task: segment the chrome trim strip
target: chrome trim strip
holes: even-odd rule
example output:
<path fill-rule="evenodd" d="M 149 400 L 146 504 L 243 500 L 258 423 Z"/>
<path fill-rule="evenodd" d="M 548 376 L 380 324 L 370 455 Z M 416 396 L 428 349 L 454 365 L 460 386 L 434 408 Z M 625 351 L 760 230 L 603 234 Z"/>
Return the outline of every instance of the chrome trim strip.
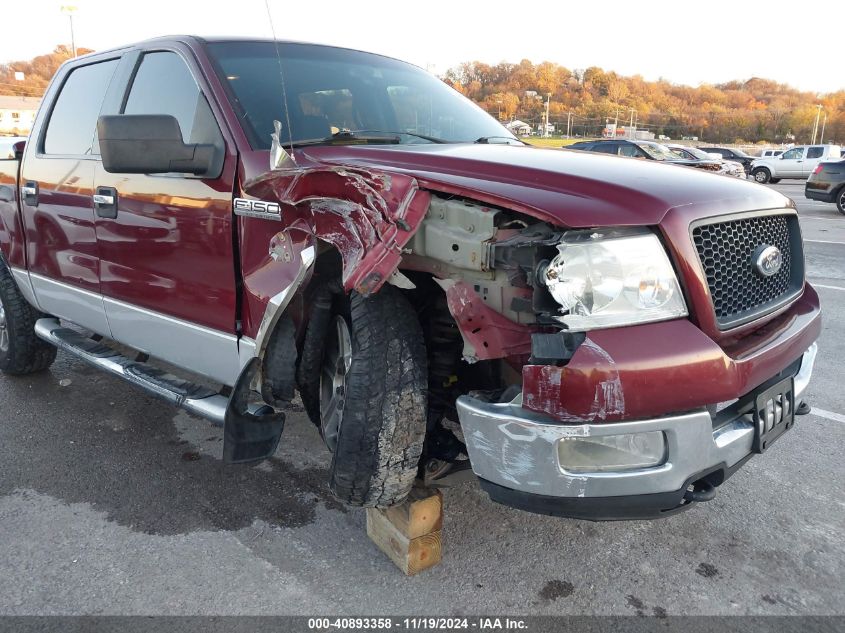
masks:
<path fill-rule="evenodd" d="M 114 197 L 109 195 L 98 194 L 94 194 L 92 197 L 94 204 L 99 204 L 114 205 Z"/>
<path fill-rule="evenodd" d="M 21 293 L 27 301 L 29 303 L 37 309 L 41 310 L 41 309 L 37 301 L 28 270 L 15 267 L 9 266 L 11 272 Z"/>
<path fill-rule="evenodd" d="M 107 297 L 103 297 L 105 313 L 112 331 L 111 338 L 187 370 L 201 374 L 226 385 L 234 385 L 241 368 L 238 350 L 238 340 L 235 336 Z"/>
<path fill-rule="evenodd" d="M 714 430 L 711 415 L 705 410 L 653 419 L 603 424 L 564 424 L 521 407 L 521 395 L 511 403 L 488 403 L 466 396 L 458 397 L 457 408 L 473 470 L 477 476 L 505 487 L 533 494 L 563 497 L 610 497 L 678 491 L 691 476 L 723 463 L 728 467 L 734 466 L 751 453 L 754 432 L 750 416 L 745 414 Z M 570 473 L 561 468 L 558 462 L 557 443 L 565 438 L 590 437 L 644 432 L 663 431 L 667 446 L 666 462 L 657 467 L 628 471 L 585 473 Z M 818 346 L 814 344 L 804 354 L 801 367 L 795 379 L 796 399 L 806 389 Z"/>
<path fill-rule="evenodd" d="M 112 337 L 101 295 L 50 278 L 30 271 L 29 275 L 37 302 L 42 311 L 65 319 L 104 336 Z"/>
<path fill-rule="evenodd" d="M 223 425 L 228 399 L 221 394 L 217 394 L 201 399 L 187 398 L 180 394 L 169 390 L 165 387 L 145 380 L 140 376 L 126 371 L 125 367 L 136 363 L 117 353 L 113 356 L 103 357 L 94 356 L 71 344 L 55 334 L 54 331 L 62 327 L 58 320 L 53 318 L 42 318 L 35 323 L 35 333 L 42 339 L 100 369 L 124 379 L 151 394 L 159 397 L 174 405 L 207 419 L 218 425 Z"/>
<path fill-rule="evenodd" d="M 279 293 L 269 299 L 255 339 L 255 356 L 261 356 L 264 352 L 270 336 L 280 317 L 287 307 L 293 296 L 300 286 L 313 265 L 316 258 L 316 250 L 313 245 L 302 249 L 300 256 L 300 267 L 293 281 Z"/>

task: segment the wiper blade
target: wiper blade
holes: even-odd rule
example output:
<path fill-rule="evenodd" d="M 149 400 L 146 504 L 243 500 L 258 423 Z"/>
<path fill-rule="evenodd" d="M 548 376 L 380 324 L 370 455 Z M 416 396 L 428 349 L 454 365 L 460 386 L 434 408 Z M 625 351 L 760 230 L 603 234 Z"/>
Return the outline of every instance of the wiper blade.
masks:
<path fill-rule="evenodd" d="M 527 145 L 527 143 L 518 139 L 513 137 L 503 136 L 485 136 L 479 138 L 474 141 L 475 144 L 490 144 L 490 141 L 494 139 L 504 139 L 510 142 L 514 141 L 523 145 Z"/>
<path fill-rule="evenodd" d="M 393 131 L 371 130 L 356 130 L 351 134 L 368 133 L 377 133 L 395 135 L 403 135 L 417 138 L 438 144 L 444 144 L 452 142 L 447 140 L 421 134 L 403 131 Z"/>
<path fill-rule="evenodd" d="M 312 139 L 307 139 L 291 142 L 289 146 L 296 147 L 320 145 L 381 143 L 386 144 L 398 144 L 402 141 L 397 135 L 388 133 L 374 134 L 361 134 L 357 132 L 341 131 L 327 137 Z"/>

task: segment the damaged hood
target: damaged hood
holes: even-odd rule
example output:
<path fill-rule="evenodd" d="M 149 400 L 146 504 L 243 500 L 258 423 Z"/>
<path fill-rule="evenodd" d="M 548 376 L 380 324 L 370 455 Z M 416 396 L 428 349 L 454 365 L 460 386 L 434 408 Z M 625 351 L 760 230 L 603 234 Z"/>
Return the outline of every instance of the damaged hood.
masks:
<path fill-rule="evenodd" d="M 576 151 L 493 144 L 416 144 L 374 147 L 361 145 L 313 147 L 304 151 L 310 161 L 327 166 L 344 166 L 411 176 L 422 188 L 465 196 L 520 211 L 556 225 L 574 227 L 658 225 L 670 210 L 684 206 L 687 214 L 705 216 L 792 206 L 789 199 L 769 188 L 753 183 L 675 165 Z"/>

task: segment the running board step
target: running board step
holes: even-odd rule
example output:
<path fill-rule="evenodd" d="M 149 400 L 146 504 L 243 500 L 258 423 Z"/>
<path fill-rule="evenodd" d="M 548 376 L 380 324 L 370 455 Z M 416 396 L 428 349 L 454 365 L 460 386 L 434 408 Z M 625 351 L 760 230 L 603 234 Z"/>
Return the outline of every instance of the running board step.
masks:
<path fill-rule="evenodd" d="M 221 394 L 202 386 L 181 379 L 151 365 L 128 358 L 117 351 L 74 330 L 63 327 L 56 318 L 42 318 L 35 323 L 35 332 L 38 337 L 55 346 L 74 355 L 92 365 L 109 373 L 120 377 L 150 393 L 159 397 L 170 403 L 208 420 L 223 427 L 226 417 L 226 411 L 229 399 Z"/>

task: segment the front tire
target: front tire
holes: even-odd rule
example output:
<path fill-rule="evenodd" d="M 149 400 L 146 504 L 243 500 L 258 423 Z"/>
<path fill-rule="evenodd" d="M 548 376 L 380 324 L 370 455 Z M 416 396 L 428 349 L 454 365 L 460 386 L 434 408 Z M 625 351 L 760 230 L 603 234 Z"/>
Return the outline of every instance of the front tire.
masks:
<path fill-rule="evenodd" d="M 390 285 L 368 299 L 354 292 L 347 296 L 337 283 L 318 288 L 306 332 L 298 373 L 299 390 L 305 407 L 333 454 L 330 475 L 330 488 L 339 499 L 353 506 L 386 507 L 399 503 L 408 495 L 416 475 L 425 437 L 427 413 L 427 360 L 422 331 L 414 309 L 400 291 Z"/>
<path fill-rule="evenodd" d="M 50 367 L 55 360 L 57 351 L 55 347 L 39 339 L 34 332 L 34 326 L 41 313 L 29 304 L 21 293 L 4 259 L 0 255 L 0 371 L 13 375 L 24 375 L 42 371 Z"/>
<path fill-rule="evenodd" d="M 752 175 L 756 182 L 761 184 L 765 184 L 769 182 L 771 178 L 771 174 L 769 170 L 765 168 L 757 168 L 752 171 Z"/>
<path fill-rule="evenodd" d="M 837 194 L 836 200 L 836 204 L 837 208 L 841 214 L 845 215 L 845 186 L 840 188 Z"/>

